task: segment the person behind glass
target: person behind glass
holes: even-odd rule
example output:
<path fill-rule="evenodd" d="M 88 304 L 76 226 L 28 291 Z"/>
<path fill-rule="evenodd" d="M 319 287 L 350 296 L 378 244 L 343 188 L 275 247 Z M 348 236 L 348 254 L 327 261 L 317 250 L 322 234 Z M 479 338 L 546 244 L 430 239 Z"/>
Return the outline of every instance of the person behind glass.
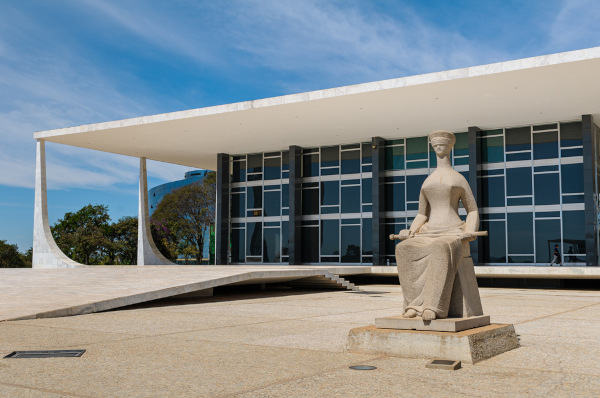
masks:
<path fill-rule="evenodd" d="M 553 259 L 551 263 L 550 262 L 550 266 L 553 266 L 553 264 L 557 264 L 560 266 L 562 266 L 561 261 L 561 257 L 558 245 L 555 245 L 553 255 Z"/>

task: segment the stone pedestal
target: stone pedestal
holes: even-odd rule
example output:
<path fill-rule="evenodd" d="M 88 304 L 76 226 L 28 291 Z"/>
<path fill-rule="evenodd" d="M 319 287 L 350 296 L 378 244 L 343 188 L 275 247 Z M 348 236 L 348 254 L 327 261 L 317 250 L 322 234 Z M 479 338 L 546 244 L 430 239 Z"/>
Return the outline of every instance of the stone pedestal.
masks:
<path fill-rule="evenodd" d="M 382 329 L 371 326 L 352 329 L 349 334 L 346 348 L 350 352 L 373 354 L 382 354 L 399 357 L 456 360 L 473 364 L 519 347 L 519 343 L 513 325 L 503 324 L 494 324 L 456 332 L 423 331 L 388 329 Z"/>
<path fill-rule="evenodd" d="M 450 318 L 438 319 L 430 321 L 424 321 L 421 317 L 409 318 L 405 318 L 402 315 L 375 319 L 375 327 L 382 329 L 415 330 L 449 332 L 456 332 L 488 325 L 490 324 L 490 319 L 489 315 L 484 315 L 460 318 Z"/>

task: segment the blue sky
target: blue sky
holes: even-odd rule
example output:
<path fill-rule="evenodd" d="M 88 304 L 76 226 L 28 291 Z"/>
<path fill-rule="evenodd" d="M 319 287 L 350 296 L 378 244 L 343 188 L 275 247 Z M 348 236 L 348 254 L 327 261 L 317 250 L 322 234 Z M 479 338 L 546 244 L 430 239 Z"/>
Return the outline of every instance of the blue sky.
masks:
<path fill-rule="evenodd" d="M 596 0 L 497 1 L 345 1 L 263 0 L 249 1 L 135 0 L 4 0 L 0 2 L 0 237 L 26 251 L 32 244 L 35 150 L 33 132 L 37 131 L 208 106 L 399 77 L 600 46 L 600 3 Z M 89 203 L 108 204 L 112 220 L 137 213 L 138 159 L 47 143 L 49 217 L 51 222 Z M 150 187 L 183 177 L 186 168 L 151 161 L 148 166 Z"/>

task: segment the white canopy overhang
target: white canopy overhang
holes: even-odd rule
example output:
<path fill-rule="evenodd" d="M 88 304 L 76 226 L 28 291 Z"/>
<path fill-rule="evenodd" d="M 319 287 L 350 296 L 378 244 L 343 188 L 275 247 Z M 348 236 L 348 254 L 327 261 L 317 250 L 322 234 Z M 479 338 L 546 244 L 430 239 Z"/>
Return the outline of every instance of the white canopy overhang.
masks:
<path fill-rule="evenodd" d="M 129 119 L 37 132 L 33 137 L 62 144 L 206 169 L 216 169 L 216 153 L 238 154 L 279 150 L 294 145 L 309 147 L 370 141 L 371 137 L 395 138 L 425 135 L 438 128 L 456 132 L 465 131 L 471 125 L 484 129 L 580 119 L 582 114 L 600 115 L 600 47 L 588 49 L 480 66 L 264 99 Z"/>

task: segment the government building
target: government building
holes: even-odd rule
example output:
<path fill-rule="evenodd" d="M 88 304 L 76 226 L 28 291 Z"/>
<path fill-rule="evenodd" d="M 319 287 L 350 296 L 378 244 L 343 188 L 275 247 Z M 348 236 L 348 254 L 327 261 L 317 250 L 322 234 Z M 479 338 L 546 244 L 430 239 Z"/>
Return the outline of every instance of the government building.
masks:
<path fill-rule="evenodd" d="M 599 240 L 598 234 L 600 169 L 600 47 L 583 50 L 259 100 L 35 133 L 38 144 L 38 164 L 44 140 L 141 158 L 140 186 L 145 182 L 145 158 L 217 171 L 216 264 L 395 265 L 394 244 L 387 236 L 409 227 L 417 213 L 420 186 L 436 166 L 436 157 L 428 143 L 428 133 L 440 129 L 452 131 L 457 139 L 452 155 L 453 167 L 467 179 L 479 205 L 480 228 L 490 234 L 472 243 L 471 252 L 477 266 L 549 266 L 556 244 L 562 256 L 562 265 L 570 267 L 598 266 Z M 140 216 L 148 209 L 147 198 L 140 194 Z"/>

